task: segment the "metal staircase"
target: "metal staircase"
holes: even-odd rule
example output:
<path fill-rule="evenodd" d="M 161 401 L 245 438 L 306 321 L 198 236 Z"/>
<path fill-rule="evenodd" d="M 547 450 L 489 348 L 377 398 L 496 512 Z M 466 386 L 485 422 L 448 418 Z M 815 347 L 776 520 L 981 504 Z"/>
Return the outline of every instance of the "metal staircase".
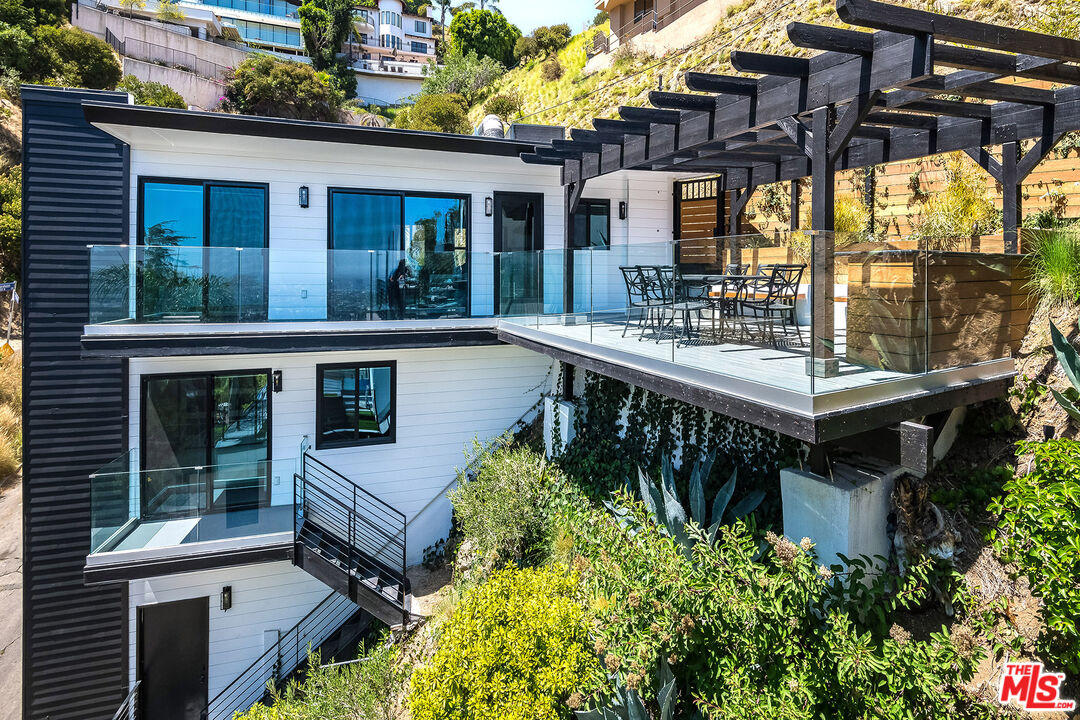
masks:
<path fill-rule="evenodd" d="M 353 483 L 335 470 L 305 452 L 301 472 L 294 475 L 295 516 L 294 521 L 294 563 L 374 616 L 392 627 L 409 623 L 409 584 L 406 575 L 406 519 L 404 514 Z"/>

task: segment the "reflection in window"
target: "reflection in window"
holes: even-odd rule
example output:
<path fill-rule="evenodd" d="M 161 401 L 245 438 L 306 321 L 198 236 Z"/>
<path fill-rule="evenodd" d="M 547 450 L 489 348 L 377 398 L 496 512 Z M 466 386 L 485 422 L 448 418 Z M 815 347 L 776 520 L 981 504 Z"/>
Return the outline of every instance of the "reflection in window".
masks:
<path fill-rule="evenodd" d="M 318 366 L 318 430 L 317 447 L 337 447 L 394 442 L 395 427 L 393 413 L 395 386 L 395 364 L 367 364 Z"/>
<path fill-rule="evenodd" d="M 572 249 L 599 248 L 608 249 L 610 245 L 610 200 L 592 200 L 582 199 L 575 211 L 571 244 Z"/>
<path fill-rule="evenodd" d="M 139 241 L 142 246 L 137 261 L 139 318 L 145 321 L 175 321 L 196 320 L 246 321 L 266 319 L 266 300 L 267 190 L 265 186 L 239 185 L 197 181 L 154 181 L 141 183 L 140 205 L 141 217 Z"/>
<path fill-rule="evenodd" d="M 467 310 L 468 267 L 467 262 L 468 200 L 466 196 L 439 197 L 401 193 L 378 194 L 360 191 L 335 190 L 331 192 L 331 221 L 329 245 L 332 250 L 330 277 L 330 317 L 340 320 L 366 320 L 464 316 Z"/>
<path fill-rule="evenodd" d="M 227 511 L 254 508 L 267 502 L 267 464 L 269 457 L 269 406 L 267 372 L 258 373 L 149 376 L 145 378 L 142 411 L 145 415 L 141 447 L 143 474 L 141 493 L 143 519 L 197 515 L 210 511 Z"/>

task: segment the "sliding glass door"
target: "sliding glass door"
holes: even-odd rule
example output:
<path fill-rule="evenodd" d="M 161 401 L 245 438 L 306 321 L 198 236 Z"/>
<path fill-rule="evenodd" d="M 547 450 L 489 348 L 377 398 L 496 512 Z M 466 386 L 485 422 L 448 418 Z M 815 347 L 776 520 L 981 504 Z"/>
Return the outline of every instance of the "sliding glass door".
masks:
<path fill-rule="evenodd" d="M 267 303 L 268 187 L 263 185 L 172 179 L 141 179 L 139 186 L 139 226 L 137 316 L 142 321 L 179 322 L 189 320 L 230 322 L 265 320 Z"/>
<path fill-rule="evenodd" d="M 495 271 L 494 286 L 498 294 L 495 306 L 497 314 L 506 316 L 535 314 L 542 309 L 541 284 L 543 237 L 543 194 L 495 192 L 494 197 L 494 229 Z"/>
<path fill-rule="evenodd" d="M 142 397 L 142 470 L 141 504 L 143 519 L 196 516 L 206 512 L 248 509 L 264 505 L 268 498 L 268 463 L 270 456 L 270 401 L 267 372 L 255 372 L 144 376 Z"/>

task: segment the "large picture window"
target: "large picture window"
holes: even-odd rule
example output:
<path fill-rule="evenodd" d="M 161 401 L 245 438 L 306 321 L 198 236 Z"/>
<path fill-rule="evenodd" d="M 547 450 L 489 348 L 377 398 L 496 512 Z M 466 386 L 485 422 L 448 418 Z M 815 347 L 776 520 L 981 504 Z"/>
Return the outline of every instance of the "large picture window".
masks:
<path fill-rule="evenodd" d="M 337 320 L 419 319 L 468 316 L 469 196 L 342 189 L 330 189 L 330 215 L 328 244 L 331 250 L 329 277 L 329 318 Z"/>
<path fill-rule="evenodd" d="M 390 443 L 395 442 L 396 363 L 392 362 L 322 365 L 317 367 L 317 448 L 327 448 Z"/>
<path fill-rule="evenodd" d="M 597 200 L 581 199 L 575 212 L 572 230 L 571 249 L 610 249 L 610 200 Z"/>
<path fill-rule="evenodd" d="M 268 190 L 267 185 L 193 180 L 141 178 L 139 184 L 138 257 L 138 317 L 144 321 L 214 320 L 223 322 L 265 319 L 267 298 Z"/>

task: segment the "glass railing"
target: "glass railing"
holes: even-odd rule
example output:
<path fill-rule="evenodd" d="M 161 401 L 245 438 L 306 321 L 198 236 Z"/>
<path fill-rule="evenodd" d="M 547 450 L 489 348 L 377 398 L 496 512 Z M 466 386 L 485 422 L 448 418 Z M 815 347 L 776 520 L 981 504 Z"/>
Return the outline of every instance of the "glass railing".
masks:
<path fill-rule="evenodd" d="M 272 463 L 266 460 L 210 465 L 143 470 L 138 468 L 135 453 L 129 453 L 119 457 L 90 476 L 91 500 L 91 554 L 120 551 L 156 549 L 209 541 L 229 539 L 290 531 L 292 504 L 271 504 Z M 275 461 L 283 467 L 279 474 L 292 475 L 296 461 Z"/>
<path fill-rule="evenodd" d="M 89 323 L 260 322 L 276 320 L 325 320 L 362 321 L 469 317 L 471 310 L 469 259 L 464 250 L 391 252 L 338 250 L 326 251 L 250 248 L 135 246 L 90 246 Z M 472 254 L 472 262 L 491 267 L 491 259 Z M 479 305 L 491 306 L 489 281 L 485 288 L 489 298 L 478 298 Z"/>
<path fill-rule="evenodd" d="M 676 364 L 690 370 L 728 376 L 739 381 L 806 394 L 820 394 L 880 384 L 945 369 L 973 365 L 1015 355 L 1031 312 L 1021 256 L 1003 254 L 993 238 L 957 243 L 872 239 L 862 234 L 789 232 L 617 245 L 606 248 L 543 252 L 496 260 L 514 266 L 514 283 L 500 282 L 503 322 L 632 356 Z"/>
<path fill-rule="evenodd" d="M 806 394 L 826 393 L 1014 356 L 1031 313 L 1023 256 L 1003 254 L 1000 236 L 931 242 L 908 239 L 874 239 L 861 234 L 779 232 L 765 234 L 617 244 L 610 247 L 526 252 L 386 252 L 94 246 L 91 250 L 90 323 L 313 321 L 383 321 L 486 318 L 688 368 Z"/>

